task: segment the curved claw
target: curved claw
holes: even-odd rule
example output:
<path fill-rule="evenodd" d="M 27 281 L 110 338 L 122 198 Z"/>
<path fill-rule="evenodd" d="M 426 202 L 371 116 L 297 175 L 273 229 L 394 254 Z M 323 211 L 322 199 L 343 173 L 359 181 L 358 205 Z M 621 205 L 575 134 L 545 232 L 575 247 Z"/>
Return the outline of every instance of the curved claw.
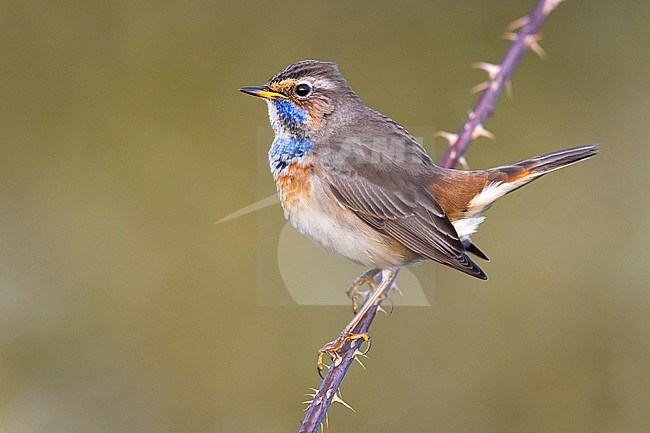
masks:
<path fill-rule="evenodd" d="M 370 290 L 360 291 L 358 290 L 358 286 L 354 285 L 349 290 L 345 292 L 352 301 L 353 311 L 356 314 L 358 311 L 360 306 L 364 303 L 371 291 Z"/>
<path fill-rule="evenodd" d="M 326 344 L 318 351 L 317 364 L 317 369 L 322 379 L 322 372 L 326 366 L 323 361 L 324 354 L 328 354 L 332 360 L 332 365 L 336 367 L 341 363 L 343 359 L 339 354 L 346 342 L 362 339 L 367 342 L 371 341 L 368 333 L 360 333 L 358 334 L 350 333 L 348 334 L 344 334 L 335 340 Z M 368 352 L 369 348 L 364 352 L 364 356 Z"/>
<path fill-rule="evenodd" d="M 322 360 L 322 354 L 319 352 L 317 364 L 317 372 L 321 379 L 324 379 L 323 371 L 324 371 L 326 367 L 329 371 L 329 365 L 325 364 Z"/>
<path fill-rule="evenodd" d="M 347 296 L 351 299 L 354 313 L 356 314 L 358 311 L 360 306 L 357 299 L 360 294 L 362 296 L 364 301 L 367 297 L 367 292 L 360 292 L 359 288 L 365 284 L 366 284 L 370 287 L 371 291 L 375 290 L 377 286 L 374 277 L 381 271 L 375 268 L 371 268 L 360 276 L 354 280 L 353 284 L 346 292 Z"/>
<path fill-rule="evenodd" d="M 369 334 L 366 334 L 368 338 L 367 338 L 366 342 L 368 343 L 367 347 L 362 353 L 363 356 L 366 356 L 369 352 L 372 346 L 372 339 Z"/>

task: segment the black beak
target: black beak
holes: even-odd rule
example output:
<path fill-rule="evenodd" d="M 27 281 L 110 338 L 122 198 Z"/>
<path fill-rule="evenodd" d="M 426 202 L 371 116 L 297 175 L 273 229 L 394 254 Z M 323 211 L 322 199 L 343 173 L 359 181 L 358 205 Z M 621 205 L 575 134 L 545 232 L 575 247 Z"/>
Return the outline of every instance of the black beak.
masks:
<path fill-rule="evenodd" d="M 270 99 L 279 98 L 286 99 L 286 96 L 280 93 L 274 92 L 270 90 L 265 86 L 250 86 L 248 87 L 244 87 L 239 89 L 241 92 L 266 99 Z"/>

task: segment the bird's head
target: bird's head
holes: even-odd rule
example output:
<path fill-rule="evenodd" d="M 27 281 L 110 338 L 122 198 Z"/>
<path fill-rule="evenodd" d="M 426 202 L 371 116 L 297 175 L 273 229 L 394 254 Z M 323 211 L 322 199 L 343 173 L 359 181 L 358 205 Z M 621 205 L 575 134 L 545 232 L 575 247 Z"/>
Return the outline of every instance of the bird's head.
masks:
<path fill-rule="evenodd" d="M 289 137 L 313 137 L 321 132 L 327 125 L 330 120 L 345 112 L 345 108 L 359 103 L 359 99 L 339 72 L 337 65 L 333 63 L 310 60 L 298 62 L 287 67 L 271 78 L 264 86 L 246 87 L 239 89 L 244 93 L 263 98 L 267 102 L 270 121 L 276 136 Z"/>

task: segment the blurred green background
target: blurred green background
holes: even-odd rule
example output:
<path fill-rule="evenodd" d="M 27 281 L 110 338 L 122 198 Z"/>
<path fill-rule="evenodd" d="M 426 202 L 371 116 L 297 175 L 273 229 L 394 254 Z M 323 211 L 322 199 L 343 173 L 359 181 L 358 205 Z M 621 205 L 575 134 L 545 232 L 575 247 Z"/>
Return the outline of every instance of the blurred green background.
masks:
<path fill-rule="evenodd" d="M 279 205 L 215 226 L 220 218 L 273 193 L 274 185 L 265 165 L 259 131 L 271 137 L 264 104 L 236 92 L 240 86 L 262 84 L 283 66 L 306 57 L 335 61 L 364 102 L 408 126 L 456 131 L 475 99 L 467 91 L 485 76 L 469 67 L 475 61 L 499 61 L 508 46 L 500 37 L 506 25 L 532 8 L 534 1 L 368 2 L 351 1 L 330 3 L 213 1 L 1 2 L 0 7 L 0 432 L 120 432 L 124 433 L 281 432 L 297 430 L 305 392 L 319 383 L 314 367 L 316 348 L 335 337 L 351 316 L 350 307 L 263 306 L 256 300 L 261 281 L 279 285 L 277 274 L 257 275 L 262 262 L 273 268 L 278 258 L 258 250 L 262 239 L 275 241 L 285 223 Z M 563 3 L 544 28 L 545 61 L 528 53 L 514 77 L 514 98 L 502 98 L 488 126 L 498 140 L 478 140 L 467 155 L 471 168 L 484 168 L 575 145 L 602 142 L 600 157 L 551 175 L 498 203 L 474 240 L 493 260 L 483 267 L 491 278 L 485 283 L 430 263 L 413 269 L 433 306 L 396 308 L 390 317 L 379 317 L 372 329 L 374 343 L 366 371 L 353 366 L 342 389 L 355 414 L 337 405 L 329 413 L 332 432 L 650 432 L 650 233 L 649 166 L 648 1 L 596 1 Z M 445 150 L 443 141 L 424 136 L 425 147 L 437 158 Z M 342 298 L 344 287 L 331 287 L 331 297 Z"/>

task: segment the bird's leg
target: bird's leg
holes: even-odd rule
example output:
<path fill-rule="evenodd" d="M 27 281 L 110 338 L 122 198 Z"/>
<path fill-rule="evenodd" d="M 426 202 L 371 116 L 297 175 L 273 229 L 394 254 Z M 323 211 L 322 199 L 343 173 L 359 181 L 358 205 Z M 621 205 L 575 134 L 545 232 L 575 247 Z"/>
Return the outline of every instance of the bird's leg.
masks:
<path fill-rule="evenodd" d="M 338 353 L 342 349 L 346 342 L 362 339 L 369 342 L 370 336 L 366 333 L 354 333 L 353 331 L 369 311 L 392 285 L 398 271 L 397 269 L 385 269 L 380 271 L 382 272 L 382 280 L 375 290 L 369 296 L 350 322 L 344 329 L 338 338 L 332 342 L 328 343 L 319 350 L 317 366 L 319 372 L 322 372 L 324 368 L 323 357 L 326 353 L 332 358 L 334 367 L 339 365 L 342 359 Z"/>
<path fill-rule="evenodd" d="M 374 277 L 382 270 L 377 268 L 370 268 L 360 276 L 354 280 L 353 285 L 345 292 L 352 301 L 353 310 L 356 315 L 359 309 L 359 305 L 357 299 L 359 295 L 362 295 L 365 300 L 367 297 L 367 292 L 360 292 L 359 289 L 363 284 L 367 283 L 371 290 L 372 291 L 376 290 L 377 286 L 375 282 Z"/>

